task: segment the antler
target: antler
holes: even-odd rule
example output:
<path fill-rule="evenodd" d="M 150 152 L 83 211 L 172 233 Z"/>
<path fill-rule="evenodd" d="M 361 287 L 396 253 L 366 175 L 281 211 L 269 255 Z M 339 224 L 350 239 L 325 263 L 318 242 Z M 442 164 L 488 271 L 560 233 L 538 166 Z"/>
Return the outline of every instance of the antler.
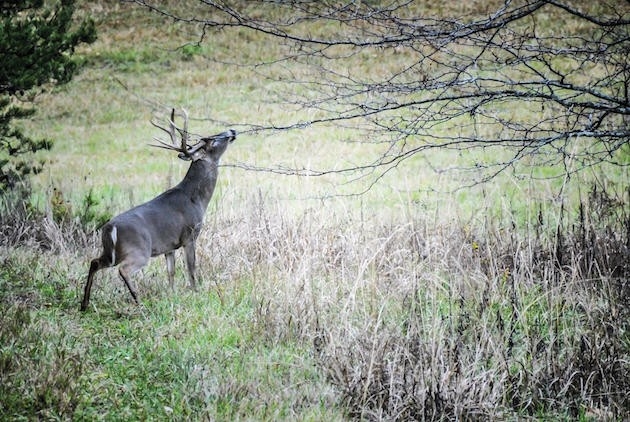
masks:
<path fill-rule="evenodd" d="M 186 160 L 191 160 L 194 153 L 205 145 L 205 141 L 203 140 L 191 147 L 188 144 L 190 136 L 188 129 L 188 112 L 182 107 L 182 114 L 184 118 L 184 128 L 182 129 L 178 128 L 174 123 L 175 115 L 175 109 L 173 108 L 171 112 L 168 129 L 160 125 L 151 118 L 151 124 L 167 133 L 171 140 L 172 145 L 167 143 L 156 137 L 152 138 L 159 143 L 159 145 L 151 144 L 152 146 L 179 152 L 179 158 Z M 181 139 L 180 145 L 178 148 L 177 132 L 179 132 Z"/>
<path fill-rule="evenodd" d="M 186 110 L 182 107 L 182 112 L 184 119 L 184 127 L 183 132 L 180 131 L 181 140 L 181 144 L 182 150 L 187 152 L 189 147 L 188 146 L 189 135 L 188 130 L 188 114 Z M 177 129 L 174 123 L 174 109 L 172 109 L 171 117 L 170 126 L 173 131 Z"/>

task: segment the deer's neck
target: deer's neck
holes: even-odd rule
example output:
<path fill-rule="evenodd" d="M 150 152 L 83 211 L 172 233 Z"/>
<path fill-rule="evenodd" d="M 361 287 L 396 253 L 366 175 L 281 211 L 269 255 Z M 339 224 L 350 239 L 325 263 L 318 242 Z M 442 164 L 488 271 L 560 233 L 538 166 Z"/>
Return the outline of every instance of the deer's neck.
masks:
<path fill-rule="evenodd" d="M 189 195 L 194 203 L 197 203 L 205 210 L 212 196 L 216 185 L 218 173 L 218 168 L 217 163 L 209 162 L 202 160 L 197 160 L 191 164 L 184 178 L 179 186 Z"/>

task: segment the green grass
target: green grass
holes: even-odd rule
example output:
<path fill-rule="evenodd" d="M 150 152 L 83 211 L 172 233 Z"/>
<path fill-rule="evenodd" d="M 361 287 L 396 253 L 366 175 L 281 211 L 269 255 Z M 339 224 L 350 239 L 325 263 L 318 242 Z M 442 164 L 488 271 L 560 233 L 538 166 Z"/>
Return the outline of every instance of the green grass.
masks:
<path fill-rule="evenodd" d="M 1 336 L 2 398 L 0 413 L 5 420 L 22 418 L 107 420 L 118 419 L 205 418 L 231 420 L 252 415 L 265 419 L 319 418 L 325 415 L 334 419 L 342 417 L 342 410 L 335 410 L 332 393 L 324 393 L 327 388 L 304 344 L 294 339 L 268 341 L 257 319 L 258 305 L 252 300 L 252 283 L 236 281 L 223 290 L 221 298 L 206 288 L 201 292 L 169 292 L 156 287 L 145 293 L 144 305 L 137 307 L 130 305 L 124 291 L 117 289 L 103 301 L 104 281 L 99 280 L 100 285 L 89 312 L 85 314 L 78 312 L 77 297 L 81 281 L 64 268 L 41 269 L 42 261 L 28 252 L 16 250 L 3 264 L 1 287 L 3 308 Z M 24 273 L 30 267 L 33 273 Z"/>
<path fill-rule="evenodd" d="M 317 113 L 280 103 L 278 76 L 308 71 L 301 67 L 273 70 L 225 65 L 234 55 L 251 62 L 273 58 L 282 47 L 245 32 L 219 31 L 200 47 L 191 44 L 191 27 L 169 23 L 130 4 L 83 3 L 82 8 L 99 16 L 100 41 L 77 52 L 86 68 L 69 84 L 37 97 L 37 116 L 23 124 L 29 134 L 55 140 L 43 172 L 34 179 L 33 206 L 15 206 L 15 215 L 1 214 L 0 229 L 17 240 L 0 249 L 0 420 L 323 420 L 416 418 L 593 419 L 623 415 L 628 374 L 627 287 L 617 283 L 602 259 L 619 255 L 624 238 L 619 219 L 595 217 L 608 201 L 588 199 L 591 181 L 627 202 L 627 169 L 605 167 L 565 179 L 556 168 L 516 166 L 485 185 L 459 190 L 471 181 L 469 174 L 439 171 L 504 154 L 500 151 L 462 154 L 458 151 L 431 150 L 414 156 L 389 172 L 379 182 L 350 173 L 306 177 L 251 170 L 246 167 L 337 169 L 369 162 L 389 145 L 364 143 L 360 132 L 330 124 L 288 131 L 243 132 L 225 154 L 216 191 L 197 248 L 201 286 L 198 292 L 186 291 L 182 256 L 177 255 L 176 289 L 168 290 L 164 260 L 157 257 L 135 278 L 142 305 L 136 306 L 114 270 L 98 272 L 89 309 L 83 314 L 78 310 L 90 260 L 99 254 L 99 222 L 157 194 L 180 179 L 188 166 L 167 152 L 146 146 L 160 132 L 148 123 L 154 114 L 163 119 L 172 105 L 188 108 L 194 133 L 213 134 L 230 126 L 240 130 L 251 124 L 284 124 L 316 117 Z M 557 227 L 565 234 L 566 255 L 562 267 L 554 259 Z M 578 244 L 581 228 L 593 236 L 593 248 Z M 595 212 L 580 223 L 578 201 Z M 389 54 L 391 67 L 404 65 L 405 54 Z M 362 54 L 356 61 L 367 71 L 373 60 Z M 20 214 L 38 210 L 30 219 Z M 585 261 L 597 264 L 585 270 Z"/>

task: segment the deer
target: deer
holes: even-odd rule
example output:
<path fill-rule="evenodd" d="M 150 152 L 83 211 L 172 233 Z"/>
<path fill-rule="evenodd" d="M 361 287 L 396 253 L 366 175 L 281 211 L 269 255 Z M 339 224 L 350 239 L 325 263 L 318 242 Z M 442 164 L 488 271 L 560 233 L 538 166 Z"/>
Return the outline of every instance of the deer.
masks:
<path fill-rule="evenodd" d="M 171 145 L 155 137 L 154 139 L 160 144 L 151 146 L 177 151 L 180 159 L 191 162 L 186 174 L 179 184 L 167 190 L 151 200 L 118 215 L 107 222 L 101 227 L 102 254 L 91 261 L 80 310 L 85 311 L 88 307 L 95 274 L 102 269 L 119 265 L 118 273 L 128 289 L 135 303 L 139 306 L 138 295 L 130 278 L 147 264 L 150 258 L 165 255 L 169 286 L 174 289 L 175 250 L 183 247 L 187 266 L 187 274 L 190 288 L 196 291 L 196 277 L 195 273 L 196 259 L 195 244 L 200 231 L 205 213 L 217 183 L 219 160 L 228 147 L 236 138 L 236 131 L 232 129 L 213 136 L 203 137 L 194 145 L 189 146 L 188 115 L 186 110 L 182 109 L 184 120 L 183 130 L 175 125 L 175 109 L 172 109 L 168 128 L 162 126 L 151 119 L 151 124 L 167 133 L 171 140 Z M 178 132 L 182 141 L 176 140 Z"/>

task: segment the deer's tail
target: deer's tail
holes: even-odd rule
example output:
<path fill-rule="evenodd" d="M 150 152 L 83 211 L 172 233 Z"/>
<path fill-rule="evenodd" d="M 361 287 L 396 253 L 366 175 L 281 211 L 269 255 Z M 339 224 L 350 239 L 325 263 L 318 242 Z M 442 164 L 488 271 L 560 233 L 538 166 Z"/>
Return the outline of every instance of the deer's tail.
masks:
<path fill-rule="evenodd" d="M 110 262 L 109 265 L 116 265 L 116 253 L 117 233 L 117 229 L 115 225 L 113 225 L 104 227 L 102 239 L 104 251 L 103 257 L 107 257 Z"/>

